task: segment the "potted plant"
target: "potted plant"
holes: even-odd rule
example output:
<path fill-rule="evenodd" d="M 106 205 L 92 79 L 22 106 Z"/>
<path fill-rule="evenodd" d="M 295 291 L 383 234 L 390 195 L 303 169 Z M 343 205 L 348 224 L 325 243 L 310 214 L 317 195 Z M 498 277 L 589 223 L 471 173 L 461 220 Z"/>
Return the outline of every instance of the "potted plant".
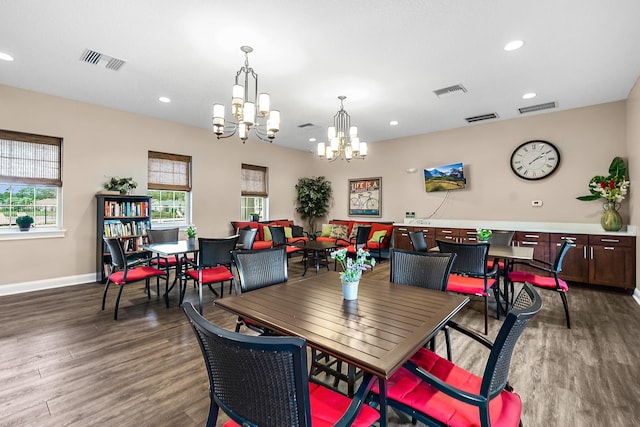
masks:
<path fill-rule="evenodd" d="M 618 211 L 620 204 L 624 199 L 627 193 L 630 182 L 626 179 L 626 168 L 623 160 L 619 157 L 615 157 L 610 164 L 608 176 L 594 176 L 589 183 L 589 187 L 590 195 L 577 197 L 578 200 L 585 201 L 590 201 L 597 200 L 601 198 L 605 199 L 603 215 L 601 219 L 601 224 L 604 230 L 609 231 L 619 231 L 622 227 L 622 219 Z"/>
<path fill-rule="evenodd" d="M 249 214 L 250 218 L 250 221 L 255 222 L 259 222 L 260 218 L 260 214 L 258 213 L 253 212 Z"/>
<path fill-rule="evenodd" d="M 190 245 L 194 245 L 197 232 L 197 230 L 195 226 L 189 226 L 186 230 L 187 235 L 188 239 L 188 244 Z"/>
<path fill-rule="evenodd" d="M 358 286 L 363 271 L 370 269 L 376 264 L 375 259 L 371 257 L 369 252 L 359 248 L 354 259 L 347 256 L 347 249 L 343 248 L 330 253 L 331 258 L 337 260 L 341 266 L 343 271 L 339 273 L 342 284 L 343 296 L 345 300 L 353 300 L 357 299 Z"/>
<path fill-rule="evenodd" d="M 309 226 L 309 234 L 310 238 L 315 237 L 316 228 L 315 223 L 316 219 L 326 216 L 328 212 L 330 199 L 332 194 L 331 182 L 326 180 L 324 176 L 312 178 L 300 178 L 295 187 L 297 191 L 297 204 L 296 211 L 300 214 L 302 219 L 306 219 Z"/>
<path fill-rule="evenodd" d="M 113 177 L 102 185 L 107 190 L 120 192 L 120 194 L 127 194 L 137 187 L 137 182 L 130 177 L 123 178 Z"/>
<path fill-rule="evenodd" d="M 478 241 L 483 241 L 485 242 L 489 240 L 489 239 L 492 234 L 492 230 L 488 229 L 478 228 L 476 229 Z"/>
<path fill-rule="evenodd" d="M 24 215 L 16 218 L 16 223 L 19 227 L 20 231 L 29 231 L 34 221 L 33 217 L 32 217 L 28 215 Z"/>

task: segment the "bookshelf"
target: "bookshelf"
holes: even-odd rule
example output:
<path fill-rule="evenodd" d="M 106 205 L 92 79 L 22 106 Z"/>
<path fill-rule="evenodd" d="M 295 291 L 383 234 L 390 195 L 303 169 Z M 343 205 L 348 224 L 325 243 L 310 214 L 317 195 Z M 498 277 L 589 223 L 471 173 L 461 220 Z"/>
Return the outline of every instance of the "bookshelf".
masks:
<path fill-rule="evenodd" d="M 107 266 L 110 262 L 110 256 L 102 237 L 121 237 L 126 253 L 146 256 L 146 252 L 139 249 L 146 241 L 146 230 L 150 228 L 151 212 L 151 202 L 149 196 L 140 196 L 97 194 L 97 223 L 96 268 L 98 278 L 102 283 L 106 283 L 106 276 L 108 272 Z"/>

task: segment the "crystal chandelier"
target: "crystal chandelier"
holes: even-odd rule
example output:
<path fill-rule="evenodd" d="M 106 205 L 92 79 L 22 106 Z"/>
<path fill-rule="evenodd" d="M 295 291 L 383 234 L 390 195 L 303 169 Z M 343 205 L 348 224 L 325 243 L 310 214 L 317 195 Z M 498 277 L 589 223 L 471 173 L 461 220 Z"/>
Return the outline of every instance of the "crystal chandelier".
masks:
<path fill-rule="evenodd" d="M 328 143 L 323 142 L 319 142 L 317 146 L 317 153 L 320 158 L 325 158 L 330 161 L 335 161 L 342 155 L 347 162 L 354 158 L 357 159 L 364 159 L 368 153 L 367 142 L 360 142 L 358 135 L 357 126 L 350 126 L 350 116 L 344 109 L 343 103 L 347 96 L 338 96 L 341 103 L 340 109 L 334 116 L 334 125 L 328 128 Z"/>
<path fill-rule="evenodd" d="M 247 140 L 250 130 L 254 130 L 256 137 L 264 142 L 272 142 L 279 130 L 280 124 L 280 112 L 276 110 L 270 110 L 270 97 L 268 93 L 258 93 L 258 76 L 249 65 L 248 56 L 254 49 L 249 46 L 241 46 L 241 50 L 245 56 L 244 66 L 236 73 L 235 82 L 232 91 L 232 98 L 231 109 L 233 120 L 225 120 L 225 106 L 221 104 L 213 104 L 213 130 L 218 139 L 230 137 L 237 133 L 243 143 Z M 253 94 L 253 98 L 250 98 L 249 94 Z"/>

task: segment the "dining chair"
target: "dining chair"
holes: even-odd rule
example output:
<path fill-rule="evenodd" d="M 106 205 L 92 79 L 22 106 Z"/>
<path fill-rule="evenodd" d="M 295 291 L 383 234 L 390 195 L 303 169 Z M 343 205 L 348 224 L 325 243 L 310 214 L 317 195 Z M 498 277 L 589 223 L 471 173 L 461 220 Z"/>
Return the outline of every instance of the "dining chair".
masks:
<path fill-rule="evenodd" d="M 287 257 L 286 250 L 284 246 L 274 248 L 261 250 L 257 251 L 234 251 L 232 255 L 238 274 L 238 282 L 236 282 L 235 294 L 243 294 L 258 289 L 277 284 L 286 283 L 288 280 Z M 247 319 L 239 317 L 236 322 L 235 332 L 239 332 L 242 325 L 261 334 L 268 334 L 271 332 Z"/>
<path fill-rule="evenodd" d="M 287 240 L 285 233 L 284 227 L 280 226 L 267 226 L 270 232 L 272 237 L 272 243 L 273 247 L 285 247 L 288 258 L 294 253 L 303 251 L 303 249 L 295 246 L 291 246 Z M 304 239 L 300 239 L 300 241 L 304 241 Z"/>
<path fill-rule="evenodd" d="M 163 229 L 147 229 L 147 236 L 150 244 L 159 243 L 174 242 L 179 240 L 179 227 Z M 168 271 L 172 270 L 177 271 L 177 265 L 180 261 L 179 257 L 173 256 L 171 257 L 160 257 L 151 260 L 151 263 L 157 265 L 162 268 L 164 268 Z M 178 278 L 176 275 L 176 281 Z"/>
<path fill-rule="evenodd" d="M 347 248 L 347 253 L 351 255 L 355 255 L 360 247 L 368 252 L 367 245 L 368 241 L 370 232 L 372 227 L 368 226 L 361 225 L 357 228 L 355 237 L 350 239 L 350 244 Z"/>
<path fill-rule="evenodd" d="M 455 253 L 436 253 L 408 251 L 392 248 L 390 251 L 390 282 L 395 283 L 419 287 L 443 292 L 447 291 L 448 280 L 456 255 Z M 447 359 L 451 361 L 451 345 L 448 327 L 444 326 L 443 330 L 445 335 L 446 345 Z M 435 352 L 435 336 L 430 342 L 430 349 Z"/>
<path fill-rule="evenodd" d="M 572 242 L 565 240 L 557 254 L 553 264 L 536 258 L 531 262 L 518 261 L 510 263 L 514 266 L 517 265 L 525 265 L 543 273 L 537 274 L 524 271 L 513 271 L 509 272 L 509 279 L 511 283 L 518 282 L 528 283 L 539 288 L 556 291 L 560 296 L 563 304 L 565 315 L 567 328 L 571 329 L 568 301 L 566 295 L 569 289 L 568 284 L 563 280 L 559 278 L 559 274 L 562 270 L 562 263 L 565 256 L 568 251 L 572 246 Z"/>
<path fill-rule="evenodd" d="M 488 243 L 493 246 L 511 246 L 515 231 L 498 230 L 494 230 L 490 236 L 489 235 Z M 496 258 L 496 259 L 489 261 L 488 268 L 489 270 L 493 270 L 497 262 L 500 273 L 504 272 L 504 261 Z"/>
<path fill-rule="evenodd" d="M 440 240 L 436 240 L 440 253 L 454 253 L 457 255 L 454 261 L 448 283 L 447 290 L 453 292 L 482 297 L 484 300 L 484 334 L 487 335 L 488 331 L 488 304 L 489 290 L 493 290 L 494 295 L 496 299 L 496 303 L 500 305 L 497 275 L 497 267 L 489 272 L 487 265 L 489 243 L 460 243 Z"/>
<path fill-rule="evenodd" d="M 142 258 L 126 255 L 122 242 L 119 238 L 111 238 L 103 237 L 111 256 L 111 260 L 104 289 L 102 301 L 102 309 L 104 312 L 107 293 L 111 283 L 119 284 L 119 289 L 115 304 L 114 315 L 114 320 L 117 320 L 119 304 L 125 285 L 144 280 L 148 299 L 150 299 L 150 279 L 156 276 L 156 291 L 159 296 L 160 292 L 159 278 L 164 278 L 165 282 L 165 300 L 167 307 L 169 306 L 168 297 L 168 271 L 163 269 L 154 268 L 149 265 L 152 260 L 158 260 L 158 257 L 152 258 Z"/>
<path fill-rule="evenodd" d="M 408 235 L 414 251 L 419 252 L 427 252 L 428 250 L 427 244 L 426 240 L 422 231 L 418 231 L 414 232 L 409 232 Z"/>
<path fill-rule="evenodd" d="M 457 427 L 476 426 L 506 426 L 513 427 L 521 425 L 522 402 L 520 397 L 508 382 L 508 376 L 515 345 L 529 321 L 538 313 L 542 305 L 540 297 L 531 285 L 525 284 L 500 329 L 494 343 L 454 322 L 450 322 L 450 327 L 479 343 L 490 350 L 482 376 L 478 376 L 425 348 L 421 348 L 405 365 L 393 374 L 387 382 L 387 404 L 398 411 L 404 413 L 429 426 L 453 426 Z M 372 388 L 373 393 L 378 393 L 379 389 L 377 384 Z"/>
<path fill-rule="evenodd" d="M 202 290 L 202 285 L 207 284 L 212 292 L 218 297 L 218 293 L 213 289 L 212 284 L 220 283 L 220 297 L 224 297 L 224 282 L 230 281 L 229 294 L 235 283 L 235 277 L 232 272 L 232 251 L 234 251 L 239 238 L 238 234 L 224 238 L 198 238 L 198 245 L 199 249 L 197 261 L 184 260 L 186 268 L 183 274 L 185 280 L 181 280 L 180 291 L 180 303 L 182 303 L 186 289 L 186 283 L 188 279 L 192 279 L 198 286 L 199 300 L 199 309 L 201 314 L 203 309 Z"/>
<path fill-rule="evenodd" d="M 224 426 L 334 426 L 371 426 L 380 418 L 377 410 L 363 403 L 365 390 L 353 400 L 321 384 L 310 382 L 307 367 L 307 345 L 305 339 L 293 337 L 254 336 L 228 331 L 209 322 L 200 315 L 189 302 L 181 305 L 193 329 L 200 347 L 208 374 L 210 404 L 206 427 L 216 427 L 220 408 L 230 419 Z"/>
<path fill-rule="evenodd" d="M 256 238 L 258 231 L 257 227 L 252 229 L 239 229 L 238 232 L 239 238 L 238 243 L 241 247 L 242 250 L 253 250 L 253 244 Z"/>

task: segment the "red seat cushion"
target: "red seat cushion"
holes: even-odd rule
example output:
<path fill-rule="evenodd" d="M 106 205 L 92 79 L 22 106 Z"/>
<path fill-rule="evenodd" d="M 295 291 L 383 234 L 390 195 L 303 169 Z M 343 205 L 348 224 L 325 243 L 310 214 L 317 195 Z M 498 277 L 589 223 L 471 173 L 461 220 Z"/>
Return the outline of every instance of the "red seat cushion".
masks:
<path fill-rule="evenodd" d="M 309 383 L 310 404 L 312 420 L 311 425 L 314 427 L 327 427 L 334 426 L 347 409 L 351 402 L 351 399 L 326 387 L 313 383 Z M 373 425 L 379 418 L 379 413 L 374 409 L 367 405 L 362 405 L 361 409 L 358 414 L 352 426 L 363 427 Z M 223 427 L 239 426 L 240 425 L 232 421 L 228 421 Z"/>
<path fill-rule="evenodd" d="M 129 269 L 126 278 L 126 283 L 124 280 L 124 271 L 119 271 L 112 273 L 109 277 L 110 281 L 119 285 L 123 285 L 130 282 L 134 282 L 157 276 L 162 276 L 167 275 L 165 271 L 157 269 L 153 267 L 146 266 L 142 266 L 131 269 Z"/>
<path fill-rule="evenodd" d="M 484 279 L 480 278 L 462 276 L 450 273 L 447 287 L 447 291 L 483 296 L 487 296 L 488 294 L 484 289 Z M 492 288 L 496 282 L 494 278 L 487 280 L 487 289 Z"/>
<path fill-rule="evenodd" d="M 554 278 L 553 277 L 541 276 L 530 273 L 517 271 L 518 272 L 511 272 L 509 275 L 509 279 L 514 282 L 526 282 L 538 287 L 554 290 L 558 288 Z M 558 283 L 561 291 L 568 291 L 569 288 L 567 283 L 563 279 L 558 279 Z"/>
<path fill-rule="evenodd" d="M 402 367 L 387 381 L 387 392 L 389 398 L 410 406 L 447 425 L 458 427 L 480 426 L 479 409 L 475 406 L 464 403 L 440 392 Z M 467 392 L 479 395 L 482 378 L 475 375 L 457 366 L 451 362 L 422 347 L 411 359 L 414 363 L 450 385 Z M 518 426 L 520 420 L 522 405 L 520 397 L 515 393 L 504 390 L 489 402 L 489 409 L 491 426 L 510 427 Z M 379 391 L 377 382 L 372 389 L 377 393 Z"/>
<path fill-rule="evenodd" d="M 214 283 L 226 281 L 231 280 L 235 277 L 233 275 L 225 266 L 216 266 L 218 267 L 206 268 L 202 269 L 202 283 Z M 185 275 L 197 281 L 199 280 L 199 270 L 189 270 L 185 272 Z"/>
<path fill-rule="evenodd" d="M 263 241 L 255 240 L 253 245 L 252 248 L 254 250 L 258 250 L 271 248 L 272 246 L 272 241 Z"/>
<path fill-rule="evenodd" d="M 346 241 L 340 239 L 336 241 L 336 238 L 318 236 L 316 239 L 319 242 L 323 242 L 334 243 L 341 247 L 348 246 L 349 246 L 350 243 Z"/>
<path fill-rule="evenodd" d="M 357 252 L 355 248 L 355 245 L 351 245 L 347 246 L 347 252 L 351 254 L 355 254 Z M 363 249 L 365 252 L 369 252 L 370 251 L 366 248 L 364 248 L 364 245 L 359 245 L 359 248 Z"/>

